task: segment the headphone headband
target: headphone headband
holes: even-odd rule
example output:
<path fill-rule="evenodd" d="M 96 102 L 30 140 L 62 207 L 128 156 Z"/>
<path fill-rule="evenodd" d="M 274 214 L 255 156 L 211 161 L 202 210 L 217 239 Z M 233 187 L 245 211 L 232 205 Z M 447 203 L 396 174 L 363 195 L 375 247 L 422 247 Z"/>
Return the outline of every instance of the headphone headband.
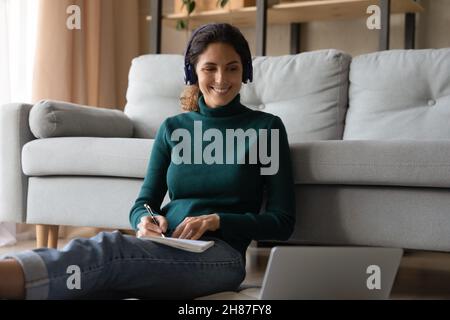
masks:
<path fill-rule="evenodd" d="M 203 25 L 198 28 L 193 32 L 189 41 L 186 48 L 184 61 L 185 81 L 184 79 L 186 85 L 192 85 L 197 83 L 198 81 L 195 71 L 195 67 L 188 60 L 188 54 L 190 50 L 193 41 L 196 35 L 201 31 L 210 27 L 215 24 L 212 23 Z M 249 52 L 248 56 L 251 57 L 247 61 L 243 61 L 243 77 L 242 82 L 244 83 L 253 82 L 253 68 L 252 64 L 251 53 Z"/>

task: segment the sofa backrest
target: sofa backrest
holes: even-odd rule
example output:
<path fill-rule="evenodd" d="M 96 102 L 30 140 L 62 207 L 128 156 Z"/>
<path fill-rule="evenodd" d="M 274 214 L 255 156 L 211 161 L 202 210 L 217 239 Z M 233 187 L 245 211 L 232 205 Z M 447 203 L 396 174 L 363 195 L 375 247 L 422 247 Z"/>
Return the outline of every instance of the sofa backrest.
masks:
<path fill-rule="evenodd" d="M 423 140 L 450 139 L 450 49 L 429 49 L 425 50 L 391 50 L 364 55 L 353 58 L 350 69 L 349 108 L 347 112 L 344 136 L 345 140 L 377 140 L 392 139 Z"/>
<path fill-rule="evenodd" d="M 254 79 L 252 83 L 242 85 L 241 94 L 241 102 L 250 108 L 272 113 L 280 117 L 285 125 L 290 142 L 342 139 L 344 118 L 348 103 L 348 74 L 351 58 L 348 54 L 335 50 L 321 50 L 301 54 L 272 57 L 257 57 L 253 59 Z M 161 54 L 157 55 L 144 55 L 133 60 L 129 76 L 129 82 L 125 112 L 135 123 L 135 138 L 153 138 L 160 125 L 166 118 L 181 113 L 179 97 L 184 87 L 183 56 L 179 55 Z"/>

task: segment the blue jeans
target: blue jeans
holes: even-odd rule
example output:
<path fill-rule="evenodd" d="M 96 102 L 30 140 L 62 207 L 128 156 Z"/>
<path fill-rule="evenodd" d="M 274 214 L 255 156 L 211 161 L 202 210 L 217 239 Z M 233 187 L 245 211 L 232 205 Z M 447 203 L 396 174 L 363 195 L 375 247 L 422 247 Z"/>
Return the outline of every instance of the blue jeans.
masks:
<path fill-rule="evenodd" d="M 245 277 L 245 258 L 236 250 L 221 239 L 205 237 L 201 240 L 215 240 L 214 246 L 202 253 L 192 253 L 116 232 L 102 232 L 89 239 L 74 239 L 61 250 L 42 248 L 2 257 L 16 259 L 21 265 L 25 273 L 26 299 L 112 299 L 131 298 L 156 299 L 190 299 L 223 291 L 236 291 Z M 69 266 L 77 266 L 80 286 L 76 289 L 76 272 Z"/>

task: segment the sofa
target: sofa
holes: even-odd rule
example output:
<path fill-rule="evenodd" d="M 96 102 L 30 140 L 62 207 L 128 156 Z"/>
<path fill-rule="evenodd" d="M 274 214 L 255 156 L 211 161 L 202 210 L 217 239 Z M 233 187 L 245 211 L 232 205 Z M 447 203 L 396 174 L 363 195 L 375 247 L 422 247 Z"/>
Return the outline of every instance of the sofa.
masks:
<path fill-rule="evenodd" d="M 344 52 L 330 49 L 283 56 L 254 58 L 254 82 L 242 86 L 241 102 L 250 108 L 278 115 L 285 124 L 291 149 L 295 184 L 297 215 L 295 230 L 288 242 L 301 244 L 384 246 L 424 250 L 450 251 L 450 71 L 450 49 L 408 50 L 390 50 L 352 57 Z M 54 244 L 59 225 L 84 226 L 130 230 L 128 216 L 143 181 L 156 132 L 165 118 L 180 113 L 179 98 L 183 88 L 183 55 L 142 55 L 133 60 L 130 71 L 126 107 L 123 111 L 70 104 L 61 101 L 43 100 L 34 105 L 17 103 L 0 106 L 0 145 L 0 221 L 11 221 L 39 225 L 40 246 Z M 162 205 L 170 200 L 167 193 Z"/>

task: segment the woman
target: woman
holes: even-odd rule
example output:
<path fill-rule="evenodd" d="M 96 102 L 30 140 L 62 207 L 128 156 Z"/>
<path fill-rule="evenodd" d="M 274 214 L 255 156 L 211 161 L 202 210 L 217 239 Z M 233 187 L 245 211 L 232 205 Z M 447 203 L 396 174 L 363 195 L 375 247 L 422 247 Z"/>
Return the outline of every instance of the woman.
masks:
<path fill-rule="evenodd" d="M 187 88 L 181 99 L 185 112 L 165 120 L 158 130 L 152 150 L 148 170 L 139 195 L 130 213 L 130 223 L 137 232 L 137 237 L 122 234 L 118 232 L 101 233 L 90 239 L 74 239 L 63 250 L 39 249 L 9 256 L 0 262 L 0 297 L 7 298 L 55 299 L 90 298 L 122 298 L 127 297 L 173 299 L 190 299 L 222 291 L 236 290 L 245 277 L 245 252 L 251 240 L 286 240 L 291 235 L 295 221 L 295 202 L 288 141 L 283 123 L 274 115 L 249 109 L 240 103 L 240 91 L 242 82 L 252 81 L 252 61 L 248 43 L 238 29 L 228 24 L 207 24 L 194 31 L 186 50 L 185 68 Z M 145 236 L 161 236 L 162 232 L 176 238 L 214 240 L 216 245 L 202 253 L 193 253 L 158 244 L 141 238 Z M 235 134 L 257 132 L 261 134 L 243 140 L 234 147 Z M 157 214 L 157 225 L 148 215 L 143 204 L 148 204 Z M 159 209 L 167 189 L 171 200 L 167 205 Z M 75 269 L 81 272 L 78 285 L 71 277 Z M 278 163 L 268 170 L 268 153 Z M 267 200 L 264 213 L 259 214 L 264 192 Z M 263 159 L 255 161 L 256 146 Z"/>

